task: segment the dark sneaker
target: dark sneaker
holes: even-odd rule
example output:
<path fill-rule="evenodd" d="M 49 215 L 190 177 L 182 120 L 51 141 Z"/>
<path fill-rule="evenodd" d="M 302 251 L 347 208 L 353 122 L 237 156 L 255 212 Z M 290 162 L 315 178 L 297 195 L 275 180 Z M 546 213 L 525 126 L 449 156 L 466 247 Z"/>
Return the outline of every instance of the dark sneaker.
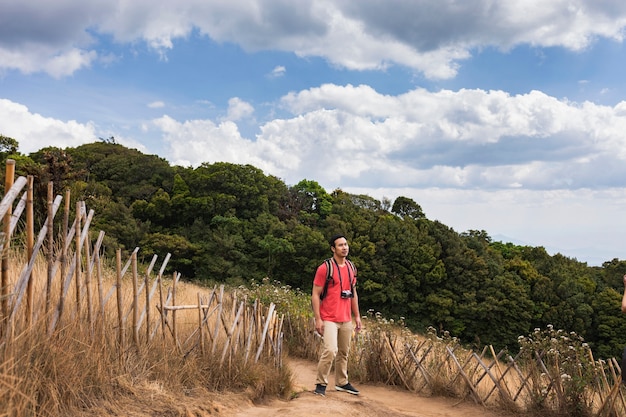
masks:
<path fill-rule="evenodd" d="M 339 391 L 347 392 L 354 395 L 358 395 L 359 393 L 360 392 L 349 383 L 346 384 L 342 386 L 335 386 L 335 388 L 338 392 Z"/>
<path fill-rule="evenodd" d="M 316 384 L 316 387 L 314 391 L 314 394 L 319 395 L 323 397 L 325 396 L 326 386 L 321 384 Z"/>

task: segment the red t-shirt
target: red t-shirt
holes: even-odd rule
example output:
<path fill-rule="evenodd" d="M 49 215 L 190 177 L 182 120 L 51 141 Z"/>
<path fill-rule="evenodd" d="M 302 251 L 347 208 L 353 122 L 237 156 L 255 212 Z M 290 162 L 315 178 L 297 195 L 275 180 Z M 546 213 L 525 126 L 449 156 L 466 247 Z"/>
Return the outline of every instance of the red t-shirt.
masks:
<path fill-rule="evenodd" d="M 350 281 L 352 279 L 352 285 L 356 286 L 356 278 L 355 273 L 346 261 L 344 265 L 337 268 L 337 264 L 331 258 L 333 274 L 333 281 L 329 282 L 326 295 L 320 304 L 320 315 L 322 320 L 340 323 L 352 321 L 351 310 L 351 298 L 342 299 L 340 295 L 341 290 L 351 290 Z M 323 263 L 317 268 L 313 284 L 324 287 L 327 275 L 327 268 L 326 263 Z M 341 274 L 341 287 L 340 285 L 339 274 Z"/>

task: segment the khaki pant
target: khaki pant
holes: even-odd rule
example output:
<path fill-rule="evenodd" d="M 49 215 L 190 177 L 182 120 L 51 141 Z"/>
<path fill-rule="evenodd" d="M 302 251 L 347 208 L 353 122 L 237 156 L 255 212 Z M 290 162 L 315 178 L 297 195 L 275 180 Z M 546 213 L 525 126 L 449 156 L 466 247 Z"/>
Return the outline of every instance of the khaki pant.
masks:
<path fill-rule="evenodd" d="M 348 374 L 347 370 L 348 362 L 348 357 L 353 329 L 353 321 L 340 323 L 325 321 L 323 338 L 324 346 L 318 363 L 316 384 L 328 385 L 328 377 L 334 360 L 335 368 L 335 385 L 341 386 L 348 383 Z"/>

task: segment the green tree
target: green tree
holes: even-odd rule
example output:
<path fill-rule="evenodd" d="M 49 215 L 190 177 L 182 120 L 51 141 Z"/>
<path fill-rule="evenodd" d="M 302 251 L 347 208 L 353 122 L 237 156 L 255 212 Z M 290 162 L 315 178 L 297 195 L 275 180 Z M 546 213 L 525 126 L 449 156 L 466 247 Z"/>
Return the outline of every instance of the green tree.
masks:
<path fill-rule="evenodd" d="M 15 139 L 0 134 L 0 157 L 2 158 L 2 162 L 6 160 L 8 156 L 12 155 L 17 154 L 19 146 L 19 142 Z"/>
<path fill-rule="evenodd" d="M 420 205 L 413 200 L 407 197 L 399 196 L 394 202 L 392 208 L 392 212 L 398 215 L 403 218 L 407 218 L 415 220 L 425 218 L 425 216 Z"/>

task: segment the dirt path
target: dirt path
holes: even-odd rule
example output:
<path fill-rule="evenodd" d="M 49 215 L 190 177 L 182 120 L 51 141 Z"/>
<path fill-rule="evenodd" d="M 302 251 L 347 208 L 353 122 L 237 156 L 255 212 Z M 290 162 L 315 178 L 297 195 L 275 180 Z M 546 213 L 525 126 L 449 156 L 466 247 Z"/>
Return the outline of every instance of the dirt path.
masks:
<path fill-rule="evenodd" d="M 313 392 L 315 377 L 315 363 L 303 360 L 290 358 L 288 364 L 292 369 L 294 377 L 294 391 L 298 393 L 297 397 L 289 401 L 273 400 L 269 405 L 242 407 L 232 415 L 236 417 L 268 417 L 278 415 L 288 417 L 331 416 L 335 417 L 344 416 L 375 417 L 379 416 L 398 417 L 502 417 L 494 410 L 490 410 L 467 401 L 447 398 L 430 398 L 384 386 L 365 385 L 359 384 L 360 395 L 356 396 L 349 394 L 335 391 L 331 381 L 325 397 L 315 396 Z"/>

